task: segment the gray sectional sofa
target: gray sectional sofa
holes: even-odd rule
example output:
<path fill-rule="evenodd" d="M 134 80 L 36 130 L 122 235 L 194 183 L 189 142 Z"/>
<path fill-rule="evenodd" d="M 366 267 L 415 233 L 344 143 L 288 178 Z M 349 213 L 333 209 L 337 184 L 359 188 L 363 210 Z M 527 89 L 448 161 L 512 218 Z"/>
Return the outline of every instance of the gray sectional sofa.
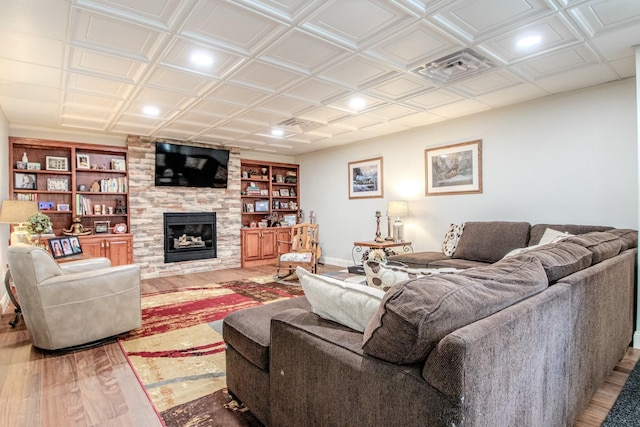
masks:
<path fill-rule="evenodd" d="M 426 276 L 393 285 L 362 332 L 318 316 L 305 296 L 231 313 L 222 324 L 226 346 L 228 390 L 267 426 L 360 426 L 383 425 L 424 426 L 571 426 L 629 346 L 632 337 L 637 245 L 637 231 L 573 225 L 537 225 L 532 227 L 525 223 L 490 222 L 466 224 L 454 256 L 432 253 L 410 254 L 414 267 L 472 267 L 456 274 Z M 547 227 L 574 234 L 555 243 L 535 247 Z M 514 249 L 530 245 L 531 249 L 503 258 Z"/>

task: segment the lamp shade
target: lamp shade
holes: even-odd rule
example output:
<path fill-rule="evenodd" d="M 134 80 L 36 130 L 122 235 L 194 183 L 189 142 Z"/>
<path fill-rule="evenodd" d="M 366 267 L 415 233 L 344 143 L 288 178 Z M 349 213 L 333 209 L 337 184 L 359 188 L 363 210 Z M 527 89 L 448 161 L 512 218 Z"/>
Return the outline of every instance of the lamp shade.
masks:
<path fill-rule="evenodd" d="M 388 204 L 387 215 L 390 217 L 404 217 L 408 215 L 408 201 L 389 201 Z"/>
<path fill-rule="evenodd" d="M 39 212 L 38 203 L 34 201 L 8 200 L 2 201 L 2 206 L 0 212 L 0 223 L 4 223 L 17 224 L 26 222 L 29 217 Z"/>

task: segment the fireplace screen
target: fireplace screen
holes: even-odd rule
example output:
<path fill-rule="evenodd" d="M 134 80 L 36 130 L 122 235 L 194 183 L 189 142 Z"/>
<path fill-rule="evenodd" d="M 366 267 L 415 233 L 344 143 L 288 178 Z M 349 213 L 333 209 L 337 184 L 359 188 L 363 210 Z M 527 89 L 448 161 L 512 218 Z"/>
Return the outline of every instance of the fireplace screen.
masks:
<path fill-rule="evenodd" d="M 164 233 L 165 263 L 183 261 L 216 258 L 216 214 L 209 212 L 199 212 L 195 213 L 164 213 Z"/>

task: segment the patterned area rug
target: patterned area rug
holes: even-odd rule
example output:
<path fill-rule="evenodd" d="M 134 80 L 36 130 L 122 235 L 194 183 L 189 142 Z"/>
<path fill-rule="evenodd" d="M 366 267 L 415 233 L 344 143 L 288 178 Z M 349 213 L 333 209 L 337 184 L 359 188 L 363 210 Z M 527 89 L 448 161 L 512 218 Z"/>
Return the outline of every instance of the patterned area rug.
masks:
<path fill-rule="evenodd" d="M 229 401 L 226 390 L 224 343 L 222 337 L 222 321 L 226 315 L 237 310 L 269 303 L 286 298 L 303 295 L 302 288 L 295 282 L 288 284 L 274 282 L 273 276 L 263 276 L 245 280 L 216 283 L 204 286 L 142 296 L 142 327 L 122 337 L 119 341 L 123 351 L 160 416 L 165 426 L 258 426 L 262 424 L 248 411 L 235 411 L 224 407 Z"/>

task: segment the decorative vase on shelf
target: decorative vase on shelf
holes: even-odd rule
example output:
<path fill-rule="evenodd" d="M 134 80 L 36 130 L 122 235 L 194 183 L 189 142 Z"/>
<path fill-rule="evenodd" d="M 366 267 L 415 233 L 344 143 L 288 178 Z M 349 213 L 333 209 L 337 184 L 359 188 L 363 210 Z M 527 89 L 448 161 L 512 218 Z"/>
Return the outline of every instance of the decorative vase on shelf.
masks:
<path fill-rule="evenodd" d="M 28 157 L 26 152 L 24 152 L 22 158 L 22 162 L 27 163 L 28 163 Z"/>

